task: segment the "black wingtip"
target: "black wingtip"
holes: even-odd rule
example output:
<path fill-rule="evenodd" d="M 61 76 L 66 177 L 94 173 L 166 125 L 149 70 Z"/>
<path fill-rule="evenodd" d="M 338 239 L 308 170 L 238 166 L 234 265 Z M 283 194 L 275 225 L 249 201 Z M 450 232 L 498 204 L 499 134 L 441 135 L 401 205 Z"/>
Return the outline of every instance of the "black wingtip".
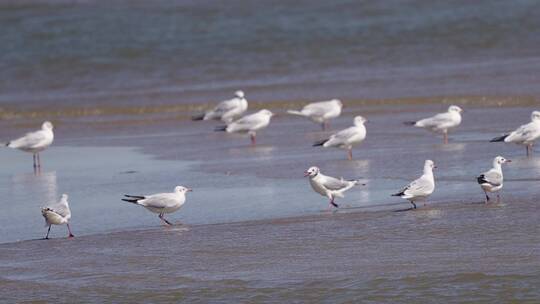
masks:
<path fill-rule="evenodd" d="M 483 174 L 479 176 L 478 175 L 477 180 L 478 184 L 488 183 L 487 182 L 485 179 L 485 176 Z"/>
<path fill-rule="evenodd" d="M 193 121 L 199 121 L 204 119 L 205 114 L 199 114 L 197 115 L 193 115 L 192 118 Z"/>
<path fill-rule="evenodd" d="M 120 199 L 123 201 L 131 203 L 137 204 L 137 199 Z"/>
<path fill-rule="evenodd" d="M 9 140 L 6 144 L 5 142 L 5 146 L 8 147 L 9 147 L 10 143 Z"/>
<path fill-rule="evenodd" d="M 501 142 L 505 140 L 509 135 L 510 134 L 506 134 L 498 137 L 496 137 L 490 140 L 490 142 Z"/>
<path fill-rule="evenodd" d="M 334 202 L 331 202 L 331 203 L 334 207 L 339 208 L 339 205 Z"/>
<path fill-rule="evenodd" d="M 392 196 L 401 196 L 405 193 L 401 192 L 400 193 L 396 193 L 391 195 Z"/>
<path fill-rule="evenodd" d="M 325 142 L 326 143 L 329 140 L 327 139 L 323 139 L 325 140 L 321 140 L 316 142 L 312 145 L 314 147 L 319 146 L 323 146 Z"/>
<path fill-rule="evenodd" d="M 214 131 L 218 132 L 222 131 L 226 131 L 227 127 L 228 126 L 218 126 L 214 128 Z"/>
<path fill-rule="evenodd" d="M 416 124 L 416 121 L 406 121 L 402 123 L 405 125 L 407 125 L 412 126 Z"/>

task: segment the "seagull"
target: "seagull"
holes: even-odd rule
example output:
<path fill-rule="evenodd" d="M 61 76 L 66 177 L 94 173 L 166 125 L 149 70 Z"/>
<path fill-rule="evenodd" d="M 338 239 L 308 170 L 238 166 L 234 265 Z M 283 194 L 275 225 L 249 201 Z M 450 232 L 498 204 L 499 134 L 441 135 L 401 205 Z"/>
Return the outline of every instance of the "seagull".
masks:
<path fill-rule="evenodd" d="M 340 116 L 342 109 L 343 105 L 341 101 L 337 99 L 333 99 L 328 101 L 313 102 L 303 107 L 301 111 L 289 110 L 288 109 L 287 113 L 300 116 L 306 117 L 317 123 L 321 124 L 323 131 L 327 129 L 328 124 L 328 120 L 335 118 Z"/>
<path fill-rule="evenodd" d="M 256 132 L 261 129 L 265 128 L 269 125 L 271 117 L 275 115 L 271 111 L 264 109 L 257 112 L 243 117 L 235 121 L 230 123 L 225 126 L 216 127 L 215 131 L 225 131 L 228 133 L 246 133 L 250 135 L 252 145 L 256 145 Z"/>
<path fill-rule="evenodd" d="M 44 239 L 48 239 L 52 224 L 53 225 L 61 225 L 66 224 L 68 229 L 69 234 L 68 237 L 71 238 L 75 236 L 72 233 L 69 225 L 69 221 L 71 217 L 71 213 L 68 202 L 68 194 L 63 194 L 59 202 L 57 203 L 41 209 L 42 214 L 45 219 L 45 227 L 49 227 L 46 235 Z"/>
<path fill-rule="evenodd" d="M 486 196 L 486 205 L 490 199 L 487 192 L 497 192 L 503 188 L 503 176 L 501 164 L 508 163 L 512 161 L 501 156 L 496 156 L 493 161 L 493 168 L 483 173 L 477 177 L 478 184 L 480 185 Z M 497 202 L 500 202 L 500 195 L 497 193 Z"/>
<path fill-rule="evenodd" d="M 448 144 L 448 130 L 455 127 L 459 126 L 462 120 L 461 114 L 463 111 L 459 106 L 451 105 L 446 113 L 439 113 L 434 116 L 417 121 L 405 122 L 406 125 L 412 125 L 416 127 L 424 128 L 435 133 L 442 133 L 443 135 L 444 144 Z"/>
<path fill-rule="evenodd" d="M 533 111 L 531 115 L 531 122 L 527 124 L 520 126 L 519 128 L 512 132 L 499 137 L 494 138 L 489 142 L 499 142 L 503 141 L 509 143 L 514 143 L 524 145 L 526 146 L 526 155 L 529 156 L 532 152 L 533 145 L 536 140 L 540 138 L 540 111 Z"/>
<path fill-rule="evenodd" d="M 409 200 L 415 210 L 417 207 L 415 201 L 426 199 L 430 195 L 432 194 L 435 188 L 435 185 L 433 173 L 433 169 L 436 168 L 432 160 L 426 160 L 424 166 L 423 175 L 406 186 L 399 192 L 395 194 L 392 194 L 392 196 L 400 196 L 401 198 Z"/>
<path fill-rule="evenodd" d="M 330 209 L 332 205 L 337 208 L 340 206 L 333 201 L 337 197 L 344 197 L 344 192 L 355 186 L 360 184 L 360 180 L 344 180 L 343 178 L 339 179 L 321 174 L 319 167 L 313 166 L 304 172 L 304 177 L 309 177 L 310 184 L 314 191 L 320 194 L 320 195 L 328 197 L 330 199 L 329 204 Z"/>
<path fill-rule="evenodd" d="M 354 119 L 354 126 L 347 128 L 336 133 L 332 135 L 327 139 L 317 142 L 313 146 L 333 147 L 345 149 L 348 151 L 348 159 L 352 161 L 352 148 L 353 146 L 361 143 L 365 138 L 366 136 L 366 129 L 364 125 L 367 121 L 364 117 L 360 116 L 356 116 Z"/>
<path fill-rule="evenodd" d="M 192 191 L 192 189 L 187 187 L 179 186 L 174 187 L 174 192 L 170 193 L 161 193 L 144 196 L 132 195 L 127 195 L 121 200 L 128 202 L 145 207 L 145 208 L 154 213 L 159 214 L 158 217 L 164 222 L 168 225 L 174 225 L 164 218 L 164 213 L 171 213 L 176 211 L 182 207 L 185 202 L 186 198 L 186 193 Z"/>
<path fill-rule="evenodd" d="M 40 130 L 28 133 L 22 137 L 10 141 L 5 145 L 10 148 L 17 149 L 27 152 L 33 153 L 33 164 L 34 168 L 40 168 L 41 166 L 39 155 L 39 153 L 49 147 L 52 143 L 54 139 L 53 125 L 50 121 L 45 121 L 42 125 Z"/>
<path fill-rule="evenodd" d="M 231 99 L 222 101 L 216 105 L 213 109 L 204 113 L 205 114 L 197 115 L 192 117 L 193 120 L 220 120 L 226 123 L 230 123 L 235 119 L 239 117 L 246 111 L 248 107 L 248 103 L 245 97 L 244 92 L 239 90 L 235 92 L 235 97 Z"/>

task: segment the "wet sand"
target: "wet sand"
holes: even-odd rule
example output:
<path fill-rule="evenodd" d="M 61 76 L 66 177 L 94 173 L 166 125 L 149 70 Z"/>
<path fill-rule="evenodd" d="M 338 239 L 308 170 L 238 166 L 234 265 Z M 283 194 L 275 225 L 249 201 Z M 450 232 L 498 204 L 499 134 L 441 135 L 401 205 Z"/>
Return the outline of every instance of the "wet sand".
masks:
<path fill-rule="evenodd" d="M 344 151 L 311 147 L 312 142 L 325 136 L 315 124 L 297 117 L 277 116 L 268 129 L 260 133 L 257 148 L 250 147 L 245 137 L 212 132 L 215 122 L 188 122 L 189 114 L 125 114 L 104 118 L 103 124 L 93 123 L 93 117 L 58 117 L 57 142 L 41 156 L 45 166 L 39 176 L 32 173 L 30 155 L 4 149 L 0 155 L 4 167 L 0 175 L 0 191 L 11 199 L 3 205 L 0 244 L 0 286 L 7 302 L 40 300 L 100 302 L 134 301 L 239 302 L 283 301 L 450 302 L 537 301 L 540 273 L 538 208 L 540 172 L 540 155 L 525 159 L 523 147 L 488 143 L 489 139 L 528 121 L 534 106 L 528 98 L 519 103 L 484 104 L 457 97 L 446 101 L 465 105 L 464 122 L 450 137 L 450 145 L 441 145 L 442 139 L 422 130 L 404 127 L 400 122 L 421 118 L 446 109 L 448 104 L 435 103 L 401 104 L 350 104 L 342 117 L 332 123 L 333 131 L 351 124 L 353 115 L 361 114 L 369 119 L 367 140 L 353 152 L 356 160 L 348 162 Z M 148 193 L 169 191 L 178 183 L 195 188 L 184 207 L 169 218 L 184 225 L 168 228 L 160 227 L 156 215 L 118 200 L 125 193 Z M 325 212 L 327 200 L 315 194 L 301 174 L 310 165 L 317 165 L 328 175 L 362 178 L 368 186 L 351 190 L 339 202 L 345 207 L 334 213 Z M 410 206 L 404 200 L 388 196 L 419 174 L 425 158 L 434 159 L 439 168 L 435 173 L 437 188 L 426 206 L 417 211 L 393 212 Z M 75 239 L 67 241 L 65 227 L 53 227 L 53 241 L 37 240 L 46 233 L 38 207 L 66 192 L 70 194 Z M 474 176 L 490 167 L 492 158 L 500 154 L 514 161 L 504 169 L 505 181 L 502 204 L 486 206 Z M 14 119 L 14 127 L 2 129 L 2 138 L 21 133 L 25 126 Z"/>

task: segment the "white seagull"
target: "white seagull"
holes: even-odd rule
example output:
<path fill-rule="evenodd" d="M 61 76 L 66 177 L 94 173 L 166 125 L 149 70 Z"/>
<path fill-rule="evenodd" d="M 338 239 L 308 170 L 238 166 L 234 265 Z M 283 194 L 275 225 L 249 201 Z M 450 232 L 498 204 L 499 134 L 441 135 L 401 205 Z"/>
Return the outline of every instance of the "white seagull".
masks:
<path fill-rule="evenodd" d="M 333 206 L 337 208 L 340 206 L 333 201 L 337 197 L 344 197 L 344 192 L 355 186 L 360 184 L 359 180 L 344 180 L 343 178 L 339 179 L 321 174 L 319 167 L 313 166 L 304 172 L 304 177 L 309 177 L 310 184 L 314 191 L 320 194 L 320 195 L 328 197 L 330 206 L 329 207 Z"/>
<path fill-rule="evenodd" d="M 448 142 L 448 130 L 459 126 L 462 120 L 461 113 L 464 111 L 459 107 L 454 105 L 450 105 L 447 112 L 437 114 L 434 116 L 417 121 L 409 122 L 405 122 L 405 124 L 410 125 L 417 127 L 424 128 L 435 133 L 442 133 L 444 142 L 446 145 Z"/>
<path fill-rule="evenodd" d="M 531 115 L 531 122 L 527 124 L 520 126 L 519 128 L 512 132 L 499 137 L 494 138 L 489 142 L 499 142 L 503 141 L 509 143 L 514 143 L 524 145 L 526 146 L 526 155 L 529 156 L 532 152 L 533 145 L 536 140 L 540 138 L 540 111 L 533 111 Z"/>
<path fill-rule="evenodd" d="M 69 221 L 71 217 L 71 213 L 68 202 L 68 194 L 63 194 L 59 202 L 43 208 L 42 207 L 41 212 L 46 221 L 45 227 L 49 226 L 45 239 L 48 239 L 49 234 L 52 225 L 61 225 L 66 224 L 68 229 L 69 234 L 68 237 L 75 237 L 72 233 L 69 225 Z"/>
<path fill-rule="evenodd" d="M 367 121 L 364 117 L 360 116 L 356 116 L 354 119 L 354 126 L 347 128 L 336 133 L 332 135 L 327 139 L 317 142 L 313 146 L 333 147 L 345 149 L 348 151 L 348 159 L 352 161 L 352 147 L 356 145 L 361 143 L 366 137 L 366 129 L 364 125 Z"/>
<path fill-rule="evenodd" d="M 213 109 L 206 112 L 204 114 L 193 116 L 192 120 L 220 120 L 226 123 L 230 123 L 235 119 L 239 117 L 246 111 L 248 107 L 248 103 L 245 97 L 244 92 L 239 90 L 235 92 L 235 97 L 231 99 L 222 101 L 216 105 Z"/>
<path fill-rule="evenodd" d="M 45 121 L 42 125 L 40 130 L 28 133 L 22 137 L 10 141 L 5 145 L 10 148 L 17 149 L 27 152 L 33 153 L 33 164 L 34 168 L 41 168 L 39 153 L 49 147 L 52 143 L 54 139 L 53 125 L 50 121 Z"/>
<path fill-rule="evenodd" d="M 215 131 L 225 131 L 228 133 L 246 133 L 250 135 L 252 145 L 256 145 L 256 133 L 257 131 L 267 127 L 269 125 L 271 118 L 274 114 L 270 111 L 265 109 L 263 109 L 257 112 L 243 117 L 237 120 L 226 125 L 227 126 L 216 127 Z"/>
<path fill-rule="evenodd" d="M 174 192 L 170 193 L 161 193 L 143 196 L 133 195 L 127 195 L 121 200 L 128 202 L 139 205 L 144 207 L 148 210 L 159 215 L 157 216 L 164 222 L 169 225 L 174 225 L 168 221 L 164 217 L 164 213 L 171 213 L 176 211 L 182 207 L 185 202 L 186 198 L 186 193 L 192 191 L 192 189 L 187 187 L 179 186 L 174 187 Z"/>
<path fill-rule="evenodd" d="M 329 120 L 340 116 L 342 109 L 343 105 L 341 101 L 337 99 L 334 99 L 329 101 L 323 101 L 310 103 L 303 107 L 301 111 L 289 110 L 288 109 L 287 113 L 300 116 L 306 117 L 317 123 L 321 124 L 323 130 L 326 130 L 327 126 Z"/>
<path fill-rule="evenodd" d="M 424 165 L 423 174 L 420 178 L 416 179 L 397 193 L 391 196 L 399 196 L 404 199 L 407 199 L 412 204 L 414 209 L 418 208 L 416 207 L 415 201 L 423 200 L 433 193 L 435 188 L 435 184 L 433 172 L 433 169 L 436 168 L 432 160 L 426 160 Z"/>
<path fill-rule="evenodd" d="M 490 199 L 487 192 L 497 192 L 503 188 L 503 176 L 501 164 L 508 163 L 512 161 L 501 156 L 496 156 L 493 161 L 493 168 L 477 177 L 477 182 L 481 187 L 485 194 L 486 198 L 486 205 Z M 497 202 L 500 202 L 500 196 L 498 192 L 497 195 Z"/>

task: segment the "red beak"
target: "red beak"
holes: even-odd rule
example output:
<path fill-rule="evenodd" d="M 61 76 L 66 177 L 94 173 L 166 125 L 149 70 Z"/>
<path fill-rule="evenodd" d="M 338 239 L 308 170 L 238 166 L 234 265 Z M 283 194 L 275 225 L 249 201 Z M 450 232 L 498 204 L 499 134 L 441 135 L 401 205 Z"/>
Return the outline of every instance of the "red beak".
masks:
<path fill-rule="evenodd" d="M 307 171 L 305 172 L 304 173 L 304 177 L 310 176 L 308 175 L 311 174 Z"/>
<path fill-rule="evenodd" d="M 511 163 L 509 162 L 513 162 L 511 160 L 507 159 L 506 162 Z"/>
<path fill-rule="evenodd" d="M 191 192 L 194 190 L 191 188 L 187 188 L 187 192 Z"/>

